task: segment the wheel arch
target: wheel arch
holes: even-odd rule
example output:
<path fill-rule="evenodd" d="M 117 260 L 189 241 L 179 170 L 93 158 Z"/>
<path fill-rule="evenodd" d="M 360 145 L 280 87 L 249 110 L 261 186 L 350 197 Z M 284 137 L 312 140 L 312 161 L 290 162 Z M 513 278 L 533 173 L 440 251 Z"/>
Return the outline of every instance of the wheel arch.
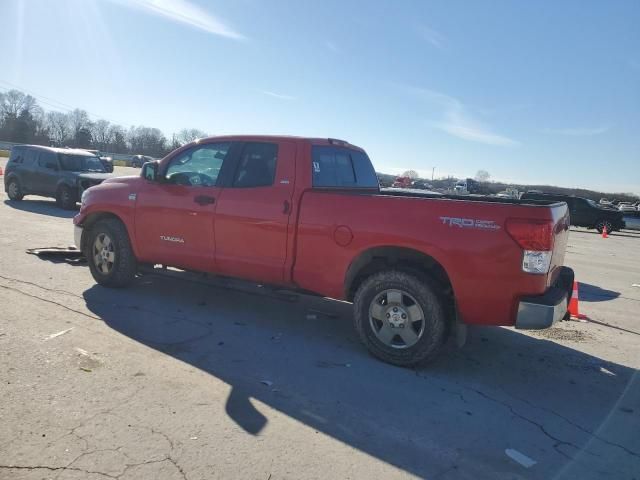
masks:
<path fill-rule="evenodd" d="M 453 297 L 453 286 L 449 276 L 441 263 L 432 256 L 418 250 L 406 247 L 390 246 L 381 246 L 368 249 L 357 256 L 350 265 L 345 276 L 344 291 L 345 299 L 352 301 L 357 289 L 366 278 L 380 271 L 393 268 L 428 277 L 437 284 L 443 293 Z"/>
<path fill-rule="evenodd" d="M 83 230 L 81 238 L 81 244 L 78 248 L 83 252 L 85 252 L 86 244 L 91 227 L 101 220 L 108 219 L 116 219 L 124 225 L 133 247 L 133 239 L 126 222 L 118 215 L 112 212 L 99 211 L 87 215 L 79 226 L 81 226 Z"/>

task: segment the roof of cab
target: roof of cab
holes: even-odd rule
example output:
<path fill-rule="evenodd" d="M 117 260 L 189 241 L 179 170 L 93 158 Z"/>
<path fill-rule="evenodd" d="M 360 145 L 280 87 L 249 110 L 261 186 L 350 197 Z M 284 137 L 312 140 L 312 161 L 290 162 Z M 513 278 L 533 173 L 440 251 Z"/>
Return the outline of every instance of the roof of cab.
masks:
<path fill-rule="evenodd" d="M 193 144 L 222 140 L 233 141 L 258 141 L 267 142 L 288 141 L 309 143 L 313 145 L 319 145 L 342 146 L 362 151 L 364 151 L 362 148 L 343 140 L 332 138 L 305 137 L 299 136 L 275 135 L 239 135 L 224 135 L 207 137 L 195 140 Z"/>

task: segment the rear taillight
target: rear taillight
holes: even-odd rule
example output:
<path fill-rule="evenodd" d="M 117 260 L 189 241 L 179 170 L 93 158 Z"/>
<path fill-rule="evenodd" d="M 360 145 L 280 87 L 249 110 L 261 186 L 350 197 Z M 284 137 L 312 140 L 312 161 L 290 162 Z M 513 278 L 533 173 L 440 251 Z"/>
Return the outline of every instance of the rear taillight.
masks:
<path fill-rule="evenodd" d="M 553 245 L 553 223 L 550 221 L 541 221 L 521 219 L 508 219 L 506 223 L 506 229 L 509 234 L 523 250 L 550 251 Z"/>
<path fill-rule="evenodd" d="M 549 271 L 552 255 L 554 234 L 553 236 L 554 226 L 551 221 L 541 221 L 522 219 L 509 219 L 506 223 L 506 229 L 508 233 L 513 239 L 523 250 L 523 255 L 522 270 L 527 273 L 538 274 L 545 274 Z"/>

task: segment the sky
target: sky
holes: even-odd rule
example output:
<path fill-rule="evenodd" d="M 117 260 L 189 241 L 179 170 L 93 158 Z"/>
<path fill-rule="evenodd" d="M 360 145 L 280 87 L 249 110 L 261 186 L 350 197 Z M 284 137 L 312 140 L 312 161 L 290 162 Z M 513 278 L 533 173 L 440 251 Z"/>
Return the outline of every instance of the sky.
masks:
<path fill-rule="evenodd" d="M 429 178 L 435 166 L 435 176 L 473 177 L 479 169 L 487 170 L 495 180 L 640 193 L 640 2 L 636 0 L 587 1 L 424 1 L 324 0 L 320 1 L 208 0 L 1 0 L 0 5 L 0 91 L 17 88 L 34 95 L 45 109 L 83 108 L 95 119 L 102 118 L 121 124 L 157 127 L 168 135 L 183 128 L 197 128 L 212 134 L 279 134 L 341 138 L 366 149 L 378 171 L 398 174 L 410 168 Z"/>

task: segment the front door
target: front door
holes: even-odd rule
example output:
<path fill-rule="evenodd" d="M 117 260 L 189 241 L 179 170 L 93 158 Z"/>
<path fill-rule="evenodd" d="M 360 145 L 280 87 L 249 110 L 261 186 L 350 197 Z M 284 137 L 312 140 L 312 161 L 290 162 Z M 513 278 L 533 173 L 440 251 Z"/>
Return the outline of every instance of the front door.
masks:
<path fill-rule="evenodd" d="M 137 194 L 135 220 L 136 242 L 138 246 L 140 260 L 151 263 L 160 264 L 201 271 L 213 270 L 215 245 L 214 236 L 216 207 L 221 189 L 217 185 L 219 174 L 231 147 L 231 142 L 214 143 L 198 145 L 175 155 L 159 173 L 159 178 L 155 181 L 147 181 Z"/>
<path fill-rule="evenodd" d="M 284 279 L 284 269 L 287 253 L 287 235 L 292 208 L 292 199 L 295 176 L 295 144 L 288 142 L 271 143 L 267 142 L 246 142 L 241 147 L 232 183 L 221 192 L 216 212 L 216 271 L 228 275 L 268 283 L 281 284 Z"/>
<path fill-rule="evenodd" d="M 43 195 L 55 195 L 56 191 L 57 183 L 60 177 L 59 171 L 60 167 L 57 156 L 54 152 L 41 150 L 34 153 L 36 158 L 35 167 L 33 171 L 32 184 L 28 189 L 35 193 Z"/>

